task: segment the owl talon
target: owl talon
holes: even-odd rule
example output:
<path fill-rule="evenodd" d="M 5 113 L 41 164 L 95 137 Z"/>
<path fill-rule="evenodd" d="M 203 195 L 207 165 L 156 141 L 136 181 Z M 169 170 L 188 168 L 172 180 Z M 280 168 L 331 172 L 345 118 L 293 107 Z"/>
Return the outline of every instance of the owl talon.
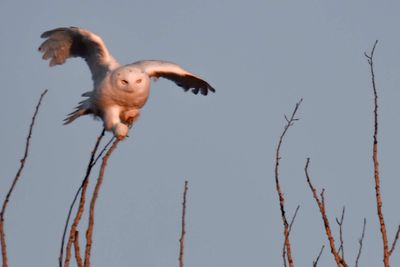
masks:
<path fill-rule="evenodd" d="M 114 126 L 113 127 L 113 132 L 115 137 L 119 140 L 123 140 L 127 135 L 129 130 L 128 126 L 122 123 L 118 123 Z"/>

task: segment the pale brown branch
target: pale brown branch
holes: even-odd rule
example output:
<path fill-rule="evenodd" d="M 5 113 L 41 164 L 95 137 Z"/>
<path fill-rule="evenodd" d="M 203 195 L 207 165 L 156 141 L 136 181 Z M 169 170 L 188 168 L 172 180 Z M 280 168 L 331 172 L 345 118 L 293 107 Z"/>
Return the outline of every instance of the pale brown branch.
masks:
<path fill-rule="evenodd" d="M 389 253 L 389 257 L 392 254 L 395 249 L 397 241 L 398 241 L 400 233 L 400 225 L 399 225 L 394 239 L 390 250 Z"/>
<path fill-rule="evenodd" d="M 287 259 L 290 267 L 294 267 L 291 251 L 291 247 L 289 237 L 289 224 L 286 217 L 284 203 L 284 195 L 281 188 L 279 180 L 279 166 L 281 157 L 280 156 L 280 149 L 285 135 L 289 128 L 293 125 L 296 120 L 295 116 L 300 105 L 302 101 L 302 98 L 296 105 L 294 109 L 290 118 L 285 115 L 285 119 L 287 123 L 284 128 L 279 140 L 276 150 L 275 165 L 275 174 L 276 190 L 278 194 L 281 214 L 282 219 L 284 227 L 284 242 L 286 249 L 287 255 Z M 286 267 L 285 249 L 283 251 L 283 262 Z"/>
<path fill-rule="evenodd" d="M 0 234 L 1 238 L 2 256 L 2 261 L 3 267 L 7 267 L 8 265 L 8 260 L 7 255 L 6 244 L 4 228 L 4 221 L 0 221 Z"/>
<path fill-rule="evenodd" d="M 33 115 L 31 121 L 27 138 L 26 137 L 25 149 L 23 157 L 20 161 L 20 166 L 14 178 L 11 186 L 3 202 L 2 207 L 0 214 L 0 237 L 1 241 L 2 259 L 3 267 L 7 267 L 8 263 L 6 245 L 4 226 L 5 217 L 5 213 L 11 196 L 24 168 L 29 152 L 30 143 L 36 118 L 43 98 L 48 91 L 47 89 L 42 92 L 40 96 Z"/>
<path fill-rule="evenodd" d="M 359 248 L 355 263 L 355 267 L 358 267 L 359 260 L 361 255 L 363 244 L 363 240 L 365 235 L 366 225 L 366 220 L 364 217 L 363 225 L 362 234 L 359 240 Z"/>
<path fill-rule="evenodd" d="M 296 209 L 289 225 L 289 232 L 288 230 L 289 236 L 293 225 L 299 209 L 300 207 L 300 206 L 299 204 L 296 208 Z M 284 261 L 284 265 L 285 267 L 287 266 L 286 255 L 286 245 L 284 241 L 282 249 L 282 256 Z"/>
<path fill-rule="evenodd" d="M 343 224 L 345 212 L 345 207 L 343 206 L 342 210 L 341 219 L 336 218 L 336 221 L 339 226 L 339 230 L 340 244 L 338 251 L 338 253 L 342 253 L 341 254 L 342 259 L 344 259 L 344 247 L 343 230 Z"/>
<path fill-rule="evenodd" d="M 320 197 L 319 198 L 316 190 L 312 183 L 308 172 L 308 168 L 310 160 L 308 157 L 306 162 L 305 169 L 305 173 L 307 180 L 309 186 L 312 192 L 314 198 L 319 208 L 321 216 L 323 220 L 326 233 L 331 249 L 331 251 L 332 255 L 333 255 L 338 267 L 342 267 L 340 266 L 346 267 L 348 266 L 344 259 L 340 256 L 337 250 L 336 251 L 335 243 L 330 226 L 329 221 L 326 214 L 325 206 L 324 189 L 321 192 Z"/>
<path fill-rule="evenodd" d="M 382 209 L 382 201 L 380 189 L 379 163 L 378 158 L 378 98 L 377 89 L 375 81 L 375 76 L 373 64 L 373 58 L 375 50 L 378 40 L 376 40 L 374 44 L 370 54 L 364 53 L 370 67 L 371 79 L 374 97 L 374 123 L 373 146 L 373 158 L 374 170 L 375 188 L 377 209 L 377 213 L 380 225 L 380 229 L 382 238 L 383 246 L 383 261 L 385 267 L 390 267 L 389 258 L 389 249 L 386 226 Z"/>
<path fill-rule="evenodd" d="M 324 244 L 321 248 L 319 253 L 315 261 L 313 261 L 313 267 L 317 267 L 318 262 L 322 254 L 325 247 Z"/>
<path fill-rule="evenodd" d="M 65 267 L 69 266 L 71 254 L 71 248 L 74 241 L 77 227 L 84 211 L 86 192 L 92 168 L 94 167 L 96 162 L 95 160 L 95 156 L 101 141 L 105 133 L 105 129 L 103 128 L 101 133 L 97 138 L 95 145 L 91 153 L 90 159 L 87 166 L 86 173 L 81 185 L 78 189 L 70 206 L 66 221 L 62 238 L 59 259 L 59 266 L 62 267 L 64 246 L 66 233 L 73 208 L 80 192 L 81 192 L 81 196 L 79 206 L 77 212 L 70 230 L 70 233 L 66 249 L 66 256 L 64 264 Z"/>
<path fill-rule="evenodd" d="M 115 139 L 114 135 L 103 148 L 97 156 L 95 160 L 94 160 L 92 164 L 94 165 L 92 166 L 96 165 L 96 164 L 99 159 L 105 152 L 109 146 Z"/>
<path fill-rule="evenodd" d="M 80 252 L 79 241 L 79 233 L 77 230 L 75 233 L 74 239 L 75 255 L 76 260 L 78 267 L 83 267 L 83 264 Z"/>
<path fill-rule="evenodd" d="M 90 265 L 91 250 L 92 244 L 92 239 L 94 223 L 94 211 L 96 202 L 100 188 L 102 184 L 103 179 L 105 170 L 108 160 L 112 153 L 116 148 L 120 140 L 116 139 L 103 157 L 102 160 L 102 164 L 100 168 L 99 174 L 95 188 L 92 197 L 90 205 L 89 214 L 89 219 L 88 226 L 86 234 L 86 243 L 85 254 L 84 267 L 89 267 Z"/>
<path fill-rule="evenodd" d="M 179 267 L 183 267 L 184 265 L 184 240 L 186 232 L 186 199 L 188 188 L 188 181 L 185 181 L 184 188 L 182 206 L 181 226 L 181 235 L 179 241 L 180 245 L 179 256 Z"/>

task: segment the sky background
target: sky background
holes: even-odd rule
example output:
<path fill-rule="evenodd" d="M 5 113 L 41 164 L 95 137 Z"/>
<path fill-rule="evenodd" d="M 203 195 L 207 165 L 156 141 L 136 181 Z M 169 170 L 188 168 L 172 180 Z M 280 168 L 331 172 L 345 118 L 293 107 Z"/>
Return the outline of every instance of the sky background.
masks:
<path fill-rule="evenodd" d="M 4 197 L 18 167 L 33 110 L 42 91 L 49 88 L 36 123 L 29 158 L 6 214 L 6 231 L 10 266 L 56 266 L 61 236 L 70 202 L 83 177 L 92 147 L 102 128 L 101 122 L 86 116 L 67 126 L 62 126 L 62 121 L 81 99 L 80 94 L 92 89 L 89 70 L 82 59 L 70 59 L 65 65 L 49 68 L 37 51 L 42 31 L 62 26 L 84 27 L 102 36 L 111 53 L 123 64 L 142 59 L 160 59 L 173 61 L 206 79 L 218 92 L 206 97 L 185 93 L 173 83 L 161 79 L 152 84 L 151 95 L 128 139 L 121 143 L 110 159 L 96 208 L 92 265 L 98 267 L 121 266 L 157 267 L 178 265 L 178 258 L 182 192 L 185 179 L 189 181 L 185 262 L 190 267 L 236 267 L 283 266 L 281 256 L 283 231 L 274 179 L 274 157 L 276 145 L 285 123 L 284 114 L 290 114 L 299 98 L 304 99 L 298 113 L 300 119 L 288 133 L 282 148 L 281 181 L 286 199 L 286 209 L 290 218 L 297 205 L 301 205 L 291 236 L 293 256 L 296 266 L 311 266 L 322 244 L 326 246 L 318 266 L 335 266 L 328 244 L 319 212 L 306 182 L 304 171 L 306 158 L 311 157 L 310 174 L 317 189 L 325 188 L 328 215 L 337 240 L 339 231 L 333 219 L 340 216 L 342 205 L 346 206 L 344 229 L 345 257 L 350 265 L 354 264 L 364 216 L 368 222 L 360 266 L 380 266 L 382 262 L 382 245 L 376 213 L 372 160 L 373 102 L 369 68 L 363 53 L 370 50 L 375 40 L 380 39 L 374 56 L 380 107 L 379 153 L 384 211 L 390 243 L 400 220 L 398 209 L 400 129 L 398 100 L 400 96 L 400 36 L 398 31 L 400 3 L 396 1 L 177 1 L 54 1 L 42 0 L 30 1 L 0 0 L 0 79 L 2 95 L 0 102 L 1 137 L 0 142 L 0 196 Z M 400 247 L 391 258 L 392 266 L 400 265 Z M 80 228 L 82 238 L 86 229 L 86 216 Z M 92 187 L 98 172 L 97 167 L 90 180 Z"/>

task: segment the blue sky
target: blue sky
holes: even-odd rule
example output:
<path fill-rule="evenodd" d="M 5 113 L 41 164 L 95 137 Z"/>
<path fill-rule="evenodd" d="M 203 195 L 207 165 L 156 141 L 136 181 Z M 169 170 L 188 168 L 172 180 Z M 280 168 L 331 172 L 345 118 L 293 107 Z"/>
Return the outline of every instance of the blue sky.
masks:
<path fill-rule="evenodd" d="M 0 196 L 4 195 L 18 166 L 33 109 L 41 92 L 48 88 L 35 128 L 29 160 L 7 211 L 6 228 L 10 266 L 54 266 L 57 262 L 59 243 L 69 203 L 84 174 L 90 151 L 102 127 L 101 122 L 86 116 L 67 126 L 62 126 L 62 121 L 78 102 L 82 93 L 92 88 L 89 70 L 82 59 L 70 59 L 65 65 L 49 68 L 37 51 L 42 31 L 62 26 L 84 27 L 102 36 L 111 53 L 123 64 L 145 59 L 170 60 L 203 77 L 216 88 L 217 93 L 206 97 L 184 93 L 170 81 L 161 79 L 153 84 L 150 98 L 127 140 L 122 142 L 111 158 L 97 204 L 92 266 L 135 266 L 152 267 L 177 265 L 182 190 L 185 179 L 189 181 L 185 266 L 204 267 L 281 266 L 282 226 L 273 176 L 275 147 L 285 122 L 283 114 L 289 114 L 299 98 L 305 99 L 299 111 L 299 120 L 289 133 L 282 148 L 281 177 L 288 213 L 292 214 L 297 205 L 301 206 L 291 237 L 295 263 L 299 266 L 311 265 L 322 244 L 328 245 L 319 213 L 307 186 L 303 170 L 306 158 L 311 157 L 310 173 L 316 187 L 325 188 L 328 214 L 337 237 L 338 231 L 333 218 L 340 216 L 342 205 L 346 206 L 345 229 L 345 250 L 348 263 L 354 264 L 363 218 L 368 218 L 361 266 L 377 266 L 381 263 L 382 249 L 374 199 L 372 152 L 373 102 L 368 65 L 363 53 L 370 50 L 375 40 L 379 39 L 375 60 L 380 106 L 380 161 L 384 207 L 390 241 L 400 220 L 397 210 L 398 193 L 399 109 L 400 36 L 397 32 L 399 3 L 395 1 L 239 1 L 44 1 L 5 1 L 0 2 L 0 66 L 3 97 L 0 98 L 0 119 L 3 123 L 0 145 Z M 320 266 L 336 266 L 327 247 L 320 261 Z M 398 250 L 392 257 L 392 266 L 399 265 L 400 259 Z"/>

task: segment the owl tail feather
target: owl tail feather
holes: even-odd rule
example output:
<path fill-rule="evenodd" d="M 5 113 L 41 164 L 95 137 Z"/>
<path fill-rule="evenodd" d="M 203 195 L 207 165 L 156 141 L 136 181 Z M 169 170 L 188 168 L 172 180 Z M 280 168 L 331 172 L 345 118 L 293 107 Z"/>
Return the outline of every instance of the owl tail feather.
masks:
<path fill-rule="evenodd" d="M 64 121 L 64 125 L 68 124 L 72 122 L 79 117 L 84 115 L 93 114 L 93 112 L 91 108 L 90 107 L 90 98 L 79 102 L 79 104 L 75 109 L 73 112 L 69 113 L 65 119 L 62 121 Z"/>

